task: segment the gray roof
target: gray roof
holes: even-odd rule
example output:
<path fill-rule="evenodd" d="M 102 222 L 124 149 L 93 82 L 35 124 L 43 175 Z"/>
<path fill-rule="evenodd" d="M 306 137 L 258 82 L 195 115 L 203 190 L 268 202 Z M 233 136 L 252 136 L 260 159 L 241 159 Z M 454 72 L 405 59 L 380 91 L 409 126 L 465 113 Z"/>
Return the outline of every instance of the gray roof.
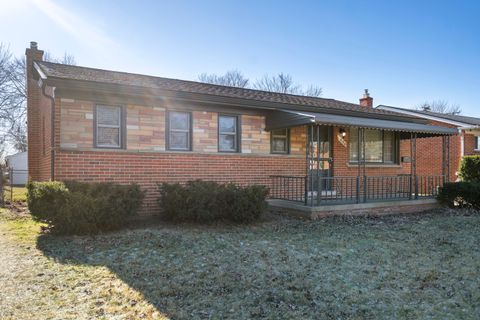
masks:
<path fill-rule="evenodd" d="M 424 115 L 427 116 L 434 117 L 447 120 L 464 123 L 469 125 L 480 126 L 480 118 L 460 115 L 447 114 L 430 111 L 419 110 L 403 108 L 396 107 L 390 106 L 383 106 L 381 105 L 377 107 L 385 107 L 398 110 L 399 111 L 406 111 L 417 114 L 420 116 Z"/>
<path fill-rule="evenodd" d="M 319 111 L 319 108 L 326 109 L 351 111 L 363 113 L 366 117 L 385 116 L 394 116 L 415 119 L 414 117 L 402 115 L 394 112 L 361 106 L 357 104 L 331 99 L 296 95 L 233 87 L 210 84 L 198 82 L 174 79 L 144 75 L 67 65 L 41 61 L 36 61 L 36 63 L 47 78 L 63 79 L 105 83 L 176 91 L 234 98 L 246 99 L 252 101 L 279 103 L 287 104 L 300 107 L 305 110 L 314 111 Z"/>
<path fill-rule="evenodd" d="M 377 119 L 373 119 L 351 116 L 337 115 L 322 113 L 298 112 L 288 110 L 284 110 L 283 113 L 277 112 L 273 118 L 267 119 L 267 130 L 272 130 L 284 127 L 315 123 L 327 125 L 335 125 L 347 127 L 370 128 L 407 133 L 417 133 L 421 137 L 425 137 L 441 135 L 453 135 L 457 134 L 457 130 L 452 128 L 400 121 Z M 408 135 L 403 135 L 403 137 L 408 138 Z"/>

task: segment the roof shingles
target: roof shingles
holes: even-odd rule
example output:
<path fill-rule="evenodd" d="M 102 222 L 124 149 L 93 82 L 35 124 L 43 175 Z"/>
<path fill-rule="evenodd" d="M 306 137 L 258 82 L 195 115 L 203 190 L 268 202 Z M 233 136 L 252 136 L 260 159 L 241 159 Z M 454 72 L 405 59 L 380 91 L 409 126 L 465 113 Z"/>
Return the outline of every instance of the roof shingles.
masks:
<path fill-rule="evenodd" d="M 182 80 L 159 77 L 91 68 L 60 64 L 42 61 L 36 61 L 37 64 L 48 78 L 54 78 L 107 83 L 131 86 L 137 86 L 149 88 L 169 90 L 211 95 L 260 101 L 264 102 L 281 103 L 302 106 L 332 109 L 338 109 L 359 112 L 372 115 L 394 115 L 399 116 L 399 114 L 390 111 L 364 107 L 356 104 L 330 99 L 295 95 L 242 88 L 224 86 L 191 81 Z"/>

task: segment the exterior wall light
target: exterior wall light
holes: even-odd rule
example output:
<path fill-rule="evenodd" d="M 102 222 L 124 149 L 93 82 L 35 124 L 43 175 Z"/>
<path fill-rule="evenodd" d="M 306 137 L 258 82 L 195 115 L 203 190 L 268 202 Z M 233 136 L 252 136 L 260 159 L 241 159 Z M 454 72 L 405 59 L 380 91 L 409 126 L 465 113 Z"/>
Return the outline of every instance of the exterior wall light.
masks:
<path fill-rule="evenodd" d="M 343 138 L 344 137 L 346 136 L 346 130 L 344 128 L 340 128 L 339 131 L 339 132 Z"/>

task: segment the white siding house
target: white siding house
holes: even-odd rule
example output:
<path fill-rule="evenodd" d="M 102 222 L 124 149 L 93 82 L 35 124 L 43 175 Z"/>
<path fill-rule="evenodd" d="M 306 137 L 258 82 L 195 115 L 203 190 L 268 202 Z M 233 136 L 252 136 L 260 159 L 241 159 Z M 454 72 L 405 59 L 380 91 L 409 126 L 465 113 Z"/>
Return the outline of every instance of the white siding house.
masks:
<path fill-rule="evenodd" d="M 14 185 L 25 185 L 28 180 L 28 161 L 27 152 L 23 152 L 12 155 L 6 157 L 7 166 L 9 169 L 13 169 L 12 173 L 12 179 L 11 183 Z"/>

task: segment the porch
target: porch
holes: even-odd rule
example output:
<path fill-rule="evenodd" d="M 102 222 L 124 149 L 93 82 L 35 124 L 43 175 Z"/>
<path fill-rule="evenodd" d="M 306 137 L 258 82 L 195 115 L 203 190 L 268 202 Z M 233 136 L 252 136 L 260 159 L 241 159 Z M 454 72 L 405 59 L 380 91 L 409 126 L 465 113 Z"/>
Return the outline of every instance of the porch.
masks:
<path fill-rule="evenodd" d="M 270 197 L 276 206 L 302 209 L 312 211 L 305 208 L 316 208 L 314 211 L 327 211 L 340 209 L 349 210 L 418 204 L 434 205 L 440 187 L 449 180 L 450 165 L 449 156 L 449 137 L 457 133 L 454 129 L 429 125 L 422 123 L 358 118 L 349 116 L 299 113 L 292 116 L 292 112 L 286 112 L 283 118 L 279 116 L 270 126 L 273 131 L 281 125 L 287 128 L 290 121 L 295 125 L 302 124 L 302 116 L 306 126 L 305 175 L 270 175 L 271 192 Z M 441 170 L 429 175 L 417 175 L 417 139 L 435 137 L 442 136 L 442 149 Z"/>

